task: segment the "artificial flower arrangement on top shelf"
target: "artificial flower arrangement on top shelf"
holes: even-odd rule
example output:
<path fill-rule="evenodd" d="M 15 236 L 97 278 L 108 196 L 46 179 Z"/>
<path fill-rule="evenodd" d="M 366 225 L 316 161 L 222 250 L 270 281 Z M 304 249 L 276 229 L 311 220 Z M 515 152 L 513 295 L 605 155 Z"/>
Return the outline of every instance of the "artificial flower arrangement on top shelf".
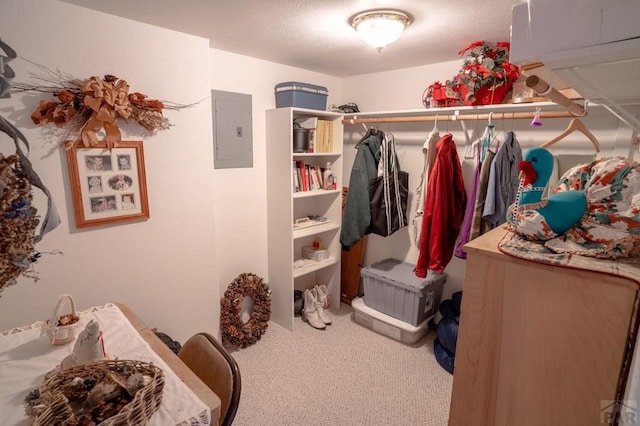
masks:
<path fill-rule="evenodd" d="M 423 105 L 428 108 L 439 107 L 481 105 L 497 104 L 501 103 L 513 84 L 520 77 L 520 69 L 509 61 L 509 52 L 510 44 L 506 42 L 499 42 L 493 45 L 483 41 L 477 41 L 468 45 L 458 53 L 464 60 L 462 67 L 454 77 L 443 84 L 438 81 L 428 86 L 423 95 Z"/>

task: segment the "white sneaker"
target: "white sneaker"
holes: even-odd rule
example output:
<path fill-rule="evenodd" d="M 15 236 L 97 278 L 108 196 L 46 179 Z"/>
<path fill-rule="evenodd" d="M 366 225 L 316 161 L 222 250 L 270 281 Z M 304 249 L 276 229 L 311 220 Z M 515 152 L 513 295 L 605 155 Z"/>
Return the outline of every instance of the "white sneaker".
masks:
<path fill-rule="evenodd" d="M 304 302 L 304 308 L 302 314 L 302 319 L 307 322 L 313 327 L 317 329 L 325 329 L 326 327 L 325 323 L 320 319 L 319 314 L 317 308 L 317 301 L 316 297 L 311 290 L 306 289 L 303 294 Z"/>
<path fill-rule="evenodd" d="M 315 293 L 316 299 L 316 308 L 319 317 L 322 322 L 327 325 L 331 325 L 332 322 L 324 308 L 329 308 L 327 290 L 326 285 L 316 285 L 311 291 Z"/>

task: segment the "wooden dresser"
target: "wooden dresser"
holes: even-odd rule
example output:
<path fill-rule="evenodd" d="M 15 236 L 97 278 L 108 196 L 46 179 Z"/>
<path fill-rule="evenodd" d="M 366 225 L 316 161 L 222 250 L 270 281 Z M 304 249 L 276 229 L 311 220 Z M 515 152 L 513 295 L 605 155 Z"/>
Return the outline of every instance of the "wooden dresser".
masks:
<path fill-rule="evenodd" d="M 498 251 L 498 244 L 507 231 L 501 227 L 470 242 L 466 247 L 468 254 L 455 363 L 449 425 L 456 426 L 488 425 L 493 426 L 600 425 L 607 405 L 615 400 L 624 380 L 623 366 L 631 329 L 635 329 L 638 286 L 634 280 L 625 277 L 536 263 L 508 256 Z"/>

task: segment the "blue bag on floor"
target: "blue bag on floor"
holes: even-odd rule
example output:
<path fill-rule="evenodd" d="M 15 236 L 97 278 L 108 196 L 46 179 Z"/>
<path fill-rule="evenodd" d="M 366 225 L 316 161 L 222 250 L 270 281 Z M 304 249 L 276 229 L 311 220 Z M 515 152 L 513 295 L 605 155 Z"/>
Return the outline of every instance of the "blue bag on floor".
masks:
<path fill-rule="evenodd" d="M 439 365 L 445 369 L 445 370 L 451 374 L 453 374 L 454 366 L 454 356 L 445 349 L 440 343 L 437 338 L 434 342 L 434 351 L 435 357 Z"/>
<path fill-rule="evenodd" d="M 440 320 L 437 327 L 437 339 L 442 346 L 448 350 L 451 354 L 455 355 L 458 332 L 458 323 L 454 319 L 445 317 Z"/>
<path fill-rule="evenodd" d="M 439 306 L 439 311 L 443 317 L 439 322 L 436 331 L 437 337 L 434 341 L 434 352 L 437 362 L 447 371 L 453 375 L 453 371 L 458 333 L 458 326 L 460 314 L 462 291 L 452 294 L 451 299 L 447 299 L 441 302 Z"/>

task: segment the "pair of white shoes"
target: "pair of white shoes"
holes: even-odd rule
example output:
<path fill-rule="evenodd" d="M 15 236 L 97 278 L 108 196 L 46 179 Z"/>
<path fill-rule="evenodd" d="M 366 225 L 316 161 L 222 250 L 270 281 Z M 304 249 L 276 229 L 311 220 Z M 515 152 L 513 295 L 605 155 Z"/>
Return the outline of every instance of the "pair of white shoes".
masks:
<path fill-rule="evenodd" d="M 329 308 L 329 300 L 327 294 L 327 289 L 326 285 L 317 285 L 310 289 L 305 289 L 303 296 L 304 306 L 302 314 L 302 319 L 307 322 L 313 327 L 317 329 L 325 329 L 326 325 L 330 325 L 332 322 L 325 310 Z"/>

